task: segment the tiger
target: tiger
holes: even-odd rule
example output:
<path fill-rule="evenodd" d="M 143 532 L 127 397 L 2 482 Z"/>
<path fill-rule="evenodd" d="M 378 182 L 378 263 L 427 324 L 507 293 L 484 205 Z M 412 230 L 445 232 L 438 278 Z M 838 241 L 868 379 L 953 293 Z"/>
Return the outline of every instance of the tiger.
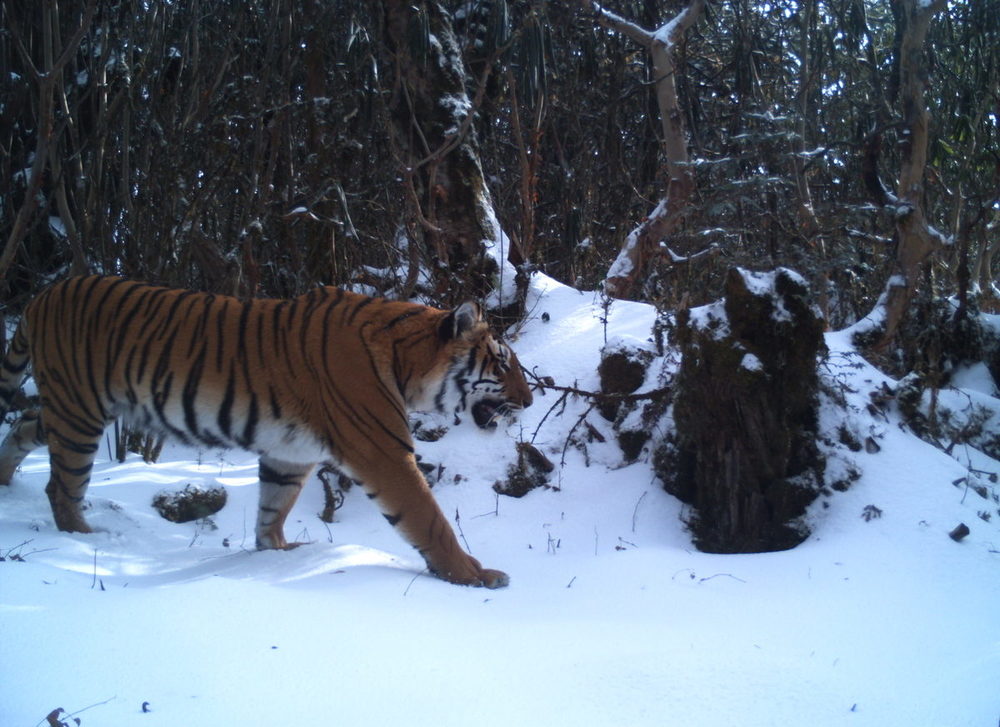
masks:
<path fill-rule="evenodd" d="M 451 583 L 498 589 L 510 583 L 506 572 L 486 568 L 463 550 L 418 467 L 407 412 L 438 411 L 458 419 L 468 413 L 478 427 L 489 430 L 532 404 L 532 394 L 514 350 L 490 331 L 479 305 L 468 301 L 451 310 L 369 296 L 334 287 L 318 287 L 293 299 L 239 298 L 147 284 L 118 277 L 96 275 L 68 278 L 42 291 L 25 308 L 0 367 L 0 420 L 7 413 L 30 365 L 41 404 L 15 421 L 0 447 L 0 484 L 6 484 L 30 451 L 48 445 L 51 473 L 46 489 L 55 522 L 60 531 L 92 532 L 80 511 L 100 440 L 107 425 L 119 417 L 134 426 L 196 446 L 243 449 L 258 455 L 259 499 L 255 535 L 257 549 L 288 549 L 300 544 L 285 540 L 284 523 L 315 465 L 326 462 L 358 481 L 396 531 L 422 555 L 431 574 Z"/>

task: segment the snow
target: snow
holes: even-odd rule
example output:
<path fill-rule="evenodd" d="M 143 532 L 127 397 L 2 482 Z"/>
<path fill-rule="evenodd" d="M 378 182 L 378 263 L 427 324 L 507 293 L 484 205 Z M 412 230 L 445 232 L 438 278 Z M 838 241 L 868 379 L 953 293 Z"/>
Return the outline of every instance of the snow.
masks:
<path fill-rule="evenodd" d="M 483 219 L 483 225 L 488 237 L 482 241 L 486 253 L 497 263 L 498 275 L 494 281 L 494 288 L 486 301 L 487 309 L 502 309 L 517 300 L 516 268 L 509 260 L 509 252 L 510 240 L 497 219 L 494 206 L 488 188 L 484 187 L 480 191 L 479 211 Z"/>
<path fill-rule="evenodd" d="M 719 300 L 702 306 L 689 309 L 689 325 L 694 329 L 712 332 L 714 340 L 721 340 L 730 334 L 730 326 L 728 316 L 725 309 L 724 301 Z"/>
<path fill-rule="evenodd" d="M 63 221 L 60 216 L 53 215 L 49 217 L 49 228 L 51 232 L 60 237 L 67 238 L 67 232 Z"/>
<path fill-rule="evenodd" d="M 762 363 L 758 357 L 751 353 L 746 353 L 741 361 L 741 367 L 749 371 L 754 372 L 763 371 L 764 368 Z"/>
<path fill-rule="evenodd" d="M 639 236 L 643 228 L 642 224 L 628 234 L 624 243 L 616 258 L 611 265 L 607 274 L 607 279 L 625 278 L 632 274 L 634 267 L 633 259 L 636 255 L 636 249 L 639 244 Z M 661 199 L 647 219 L 655 219 L 666 215 L 667 200 Z"/>
<path fill-rule="evenodd" d="M 675 36 L 683 14 L 682 12 L 657 29 L 653 34 L 653 41 L 671 50 L 676 44 Z"/>
<path fill-rule="evenodd" d="M 289 552 L 252 551 L 257 463 L 242 452 L 198 452 L 169 444 L 158 464 L 110 461 L 103 447 L 88 496 L 93 535 L 56 532 L 43 490 L 49 469 L 45 452 L 32 454 L 9 488 L 0 488 L 0 725 L 38 725 L 57 706 L 79 715 L 82 726 L 233 725 L 630 725 L 994 726 L 1000 713 L 1000 535 L 996 502 L 953 483 L 976 469 L 996 474 L 1000 463 L 966 447 L 958 460 L 914 437 L 893 408 L 871 414 L 869 394 L 888 380 L 857 355 L 843 332 L 827 334 L 830 354 L 820 369 L 847 407 L 823 406 L 823 427 L 843 425 L 880 445 L 877 453 L 842 451 L 864 474 L 849 490 L 820 497 L 807 514 L 813 535 L 791 552 L 731 556 L 698 553 L 683 525 L 686 508 L 661 489 L 646 455 L 625 467 L 608 423 L 594 412 L 587 420 L 608 438 L 581 449 L 563 445 L 587 403 L 570 398 L 561 414 L 550 391 L 505 429 L 487 434 L 466 423 L 417 448 L 425 460 L 445 466 L 433 492 L 450 518 L 458 512 L 461 538 L 483 563 L 509 572 L 512 585 L 497 592 L 453 586 L 421 574 L 422 560 L 397 536 L 358 488 L 350 490 L 333 526 L 318 521 L 323 490 L 313 481 L 288 520 L 288 536 L 312 542 Z M 619 301 L 606 311 L 598 295 L 572 290 L 538 274 L 531 284 L 528 319 L 510 338 L 525 367 L 562 385 L 596 390 L 599 352 L 606 343 L 647 342 L 656 313 L 648 305 Z M 168 524 L 149 507 L 154 494 L 192 484 L 227 486 L 230 503 L 207 524 Z M 557 466 L 551 484 L 520 499 L 497 497 L 490 487 L 514 459 L 513 442 L 533 438 Z M 957 378 L 984 401 L 981 373 Z M 961 543 L 947 535 L 961 521 L 972 531 Z M 862 518 L 871 504 L 882 516 Z M 983 475 L 991 497 L 999 490 Z"/>
<path fill-rule="evenodd" d="M 454 121 L 454 125 L 445 130 L 445 136 L 458 134 L 467 117 L 473 112 L 472 104 L 466 93 L 457 93 L 455 94 L 446 94 L 441 96 L 439 103 L 451 117 Z"/>
<path fill-rule="evenodd" d="M 963 365 L 951 373 L 951 384 L 956 388 L 976 392 L 992 397 L 998 396 L 998 389 L 991 373 L 986 365 L 980 361 L 976 363 Z"/>
<path fill-rule="evenodd" d="M 632 258 L 635 253 L 636 246 L 638 245 L 638 230 L 633 230 L 627 235 L 625 243 L 610 267 L 607 274 L 607 279 L 624 278 L 629 276 L 634 269 Z"/>

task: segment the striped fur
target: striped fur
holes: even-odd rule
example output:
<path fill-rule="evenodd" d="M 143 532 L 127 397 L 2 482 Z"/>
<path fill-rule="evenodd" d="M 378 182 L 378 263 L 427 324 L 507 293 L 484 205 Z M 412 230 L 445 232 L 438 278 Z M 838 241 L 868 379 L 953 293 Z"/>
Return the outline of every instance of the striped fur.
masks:
<path fill-rule="evenodd" d="M 0 369 L 0 415 L 6 413 L 30 363 L 41 398 L 40 412 L 29 411 L 14 424 L 0 448 L 0 483 L 6 484 L 27 453 L 46 443 L 52 468 L 47 491 L 57 526 L 65 531 L 90 532 L 80 510 L 99 441 L 108 423 L 121 416 L 142 427 L 197 445 L 242 448 L 259 454 L 260 500 L 255 536 L 258 548 L 289 548 L 282 527 L 307 477 L 317 462 L 332 462 L 360 481 L 390 523 L 422 554 L 433 572 L 450 582 L 497 587 L 508 583 L 505 573 L 484 568 L 461 549 L 417 466 L 406 411 L 435 410 L 457 415 L 467 411 L 483 429 L 531 404 L 532 396 L 513 351 L 491 335 L 476 304 L 467 303 L 452 311 L 367 297 L 334 288 L 319 288 L 292 300 L 261 299 L 244 302 L 230 297 L 152 286 L 114 277 L 92 276 L 68 279 L 42 292 L 26 309 Z"/>

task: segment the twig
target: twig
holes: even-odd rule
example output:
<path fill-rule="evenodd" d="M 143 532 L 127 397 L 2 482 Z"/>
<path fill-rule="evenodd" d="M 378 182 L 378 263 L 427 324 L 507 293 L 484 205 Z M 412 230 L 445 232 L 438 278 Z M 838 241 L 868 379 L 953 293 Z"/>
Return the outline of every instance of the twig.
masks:
<path fill-rule="evenodd" d="M 527 376 L 534 379 L 534 388 L 540 390 L 550 390 L 564 393 L 560 401 L 567 395 L 573 395 L 589 399 L 596 399 L 607 401 L 629 402 L 660 398 L 669 395 L 671 389 L 666 386 L 645 392 L 633 393 L 608 393 L 586 390 L 573 386 L 564 386 L 553 383 L 551 378 L 546 376 L 540 376 L 533 371 L 522 366 L 522 369 Z"/>
<path fill-rule="evenodd" d="M 733 579 L 742 583 L 746 583 L 746 581 L 731 574 L 727 573 L 721 573 L 699 579 L 699 583 L 703 583 L 718 577 L 728 577 Z"/>
<path fill-rule="evenodd" d="M 670 387 L 663 387 L 644 392 L 625 394 L 627 393 L 607 393 L 584 390 L 577 388 L 539 382 L 538 387 L 544 389 L 549 389 L 590 399 L 596 399 L 606 401 L 631 402 L 656 399 L 669 395 Z"/>
<path fill-rule="evenodd" d="M 117 699 L 117 695 L 116 695 L 103 701 L 95 703 L 76 711 L 72 713 L 68 713 L 66 717 L 73 717 L 83 712 L 98 706 L 102 706 L 108 704 Z"/>
<path fill-rule="evenodd" d="M 635 533 L 636 529 L 637 515 L 639 507 L 647 495 L 649 491 L 644 491 L 638 500 L 633 511 L 632 522 L 632 533 Z"/>
<path fill-rule="evenodd" d="M 495 507 L 493 511 L 482 513 L 478 515 L 473 516 L 473 520 L 474 519 L 491 516 L 498 517 L 499 515 L 499 500 L 500 496 L 498 492 L 494 492 L 495 503 Z"/>
<path fill-rule="evenodd" d="M 10 554 L 15 550 L 21 549 L 32 541 L 34 539 L 28 539 L 10 548 L 8 548 L 6 552 L 0 550 L 0 561 L 10 556 Z"/>
<path fill-rule="evenodd" d="M 674 580 L 681 573 L 687 573 L 690 580 L 694 580 L 697 579 L 699 583 L 703 583 L 718 577 L 728 577 L 733 579 L 742 583 L 746 583 L 746 581 L 731 574 L 727 573 L 720 573 L 698 579 L 695 570 L 688 568 L 684 568 L 674 573 L 671 580 Z"/>
<path fill-rule="evenodd" d="M 554 409 L 565 402 L 569 395 L 568 393 L 564 393 L 549 409 L 539 422 L 529 442 L 533 444 L 542 426 Z"/>
<path fill-rule="evenodd" d="M 560 475 L 566 463 L 565 457 L 575 431 L 598 404 L 595 402 L 591 402 L 587 409 L 583 412 L 574 424 L 567 435 L 561 455 L 560 464 Z"/>
<path fill-rule="evenodd" d="M 465 537 L 460 522 L 460 515 L 458 510 L 456 507 L 455 519 L 455 523 L 460 537 L 465 545 L 466 551 L 471 554 L 472 552 L 468 542 Z"/>
<path fill-rule="evenodd" d="M 92 704 L 72 713 L 67 713 L 62 707 L 51 711 L 49 715 L 38 722 L 35 727 L 40 727 L 43 723 L 47 721 L 51 724 L 55 723 L 62 724 L 66 724 L 57 716 L 61 713 L 65 713 L 67 719 L 74 717 L 79 714 L 92 708 L 105 705 L 117 699 L 117 695 L 100 702 Z"/>
<path fill-rule="evenodd" d="M 403 593 L 404 597 L 408 595 L 410 588 L 417 579 L 423 575 L 429 573 L 429 568 L 424 568 L 424 569 L 415 574 L 408 584 L 406 588 Z"/>

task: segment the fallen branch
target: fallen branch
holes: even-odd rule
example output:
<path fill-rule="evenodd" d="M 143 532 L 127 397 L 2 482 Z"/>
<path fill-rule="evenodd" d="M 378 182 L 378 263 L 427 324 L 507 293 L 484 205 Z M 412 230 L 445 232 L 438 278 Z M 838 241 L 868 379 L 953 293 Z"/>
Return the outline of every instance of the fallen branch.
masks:
<path fill-rule="evenodd" d="M 548 382 L 552 379 L 541 378 L 531 372 L 525 371 L 535 379 L 534 389 L 543 391 L 548 390 L 560 392 L 560 396 L 540 420 L 529 441 L 533 444 L 542 426 L 554 410 L 565 403 L 570 396 L 574 396 L 587 399 L 590 403 L 587 409 L 574 425 L 571 430 L 569 436 L 577 429 L 586 417 L 598 404 L 610 401 L 630 403 L 641 401 L 651 401 L 660 400 L 670 395 L 670 387 L 661 387 L 645 392 L 627 394 L 623 393 L 607 393 L 586 390 L 573 386 L 563 386 Z M 565 446 L 562 454 L 565 455 Z M 560 464 L 564 464 L 564 455 L 563 460 Z"/>
<path fill-rule="evenodd" d="M 541 387 L 580 397 L 598 400 L 608 400 L 622 402 L 631 402 L 660 399 L 669 395 L 670 391 L 669 387 L 663 387 L 644 392 L 626 394 L 622 393 L 606 393 L 583 390 L 575 387 L 567 387 L 555 385 Z"/>
<path fill-rule="evenodd" d="M 561 402 L 565 397 L 570 395 L 598 401 L 630 402 L 661 399 L 669 395 L 670 387 L 661 387 L 644 392 L 632 393 L 608 393 L 586 390 L 573 386 L 565 386 L 549 383 L 552 379 L 540 378 L 532 372 L 528 372 L 535 380 L 535 390 L 549 390 L 563 393 L 557 404 Z"/>

